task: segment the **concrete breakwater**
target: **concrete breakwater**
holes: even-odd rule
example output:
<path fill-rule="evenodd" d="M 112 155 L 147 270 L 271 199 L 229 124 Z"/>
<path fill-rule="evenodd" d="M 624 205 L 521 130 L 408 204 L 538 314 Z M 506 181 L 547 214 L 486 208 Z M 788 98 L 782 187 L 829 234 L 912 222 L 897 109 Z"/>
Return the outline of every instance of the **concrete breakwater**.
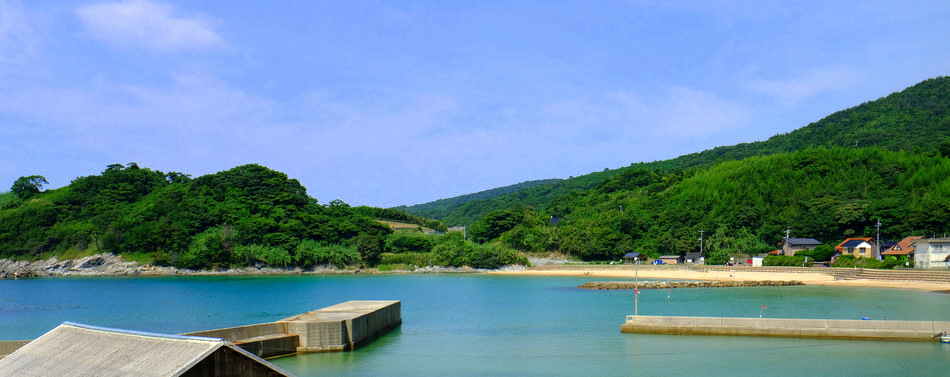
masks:
<path fill-rule="evenodd" d="M 230 341 L 251 353 L 263 358 L 302 353 L 353 350 L 401 324 L 401 301 L 349 301 L 343 303 L 280 320 L 275 322 L 187 333 L 182 335 L 219 338 Z"/>
<path fill-rule="evenodd" d="M 187 333 L 180 335 L 223 339 L 256 356 L 263 358 L 285 356 L 300 353 L 343 351 L 352 350 L 371 341 L 392 329 L 401 325 L 401 301 L 350 301 L 305 313 L 273 322 Z M 31 341 L 0 341 L 0 360 L 27 344 Z"/>
<path fill-rule="evenodd" d="M 624 281 L 602 282 L 587 282 L 577 287 L 582 289 L 601 290 L 636 289 L 660 289 L 683 288 L 703 288 L 726 287 L 776 286 L 789 286 L 804 285 L 803 282 L 795 280 L 786 281 L 776 280 L 765 280 L 761 281 L 689 281 L 685 282 L 679 281 L 648 281 L 638 282 Z"/>
<path fill-rule="evenodd" d="M 767 336 L 772 337 L 785 337 L 831 339 L 873 340 L 928 341 L 939 341 L 937 334 L 950 330 L 950 322 L 940 321 L 902 321 L 868 320 L 805 319 L 771 318 L 691 317 L 659 316 L 640 316 L 628 315 L 625 322 L 621 327 L 622 333 L 637 333 L 691 335 Z"/>

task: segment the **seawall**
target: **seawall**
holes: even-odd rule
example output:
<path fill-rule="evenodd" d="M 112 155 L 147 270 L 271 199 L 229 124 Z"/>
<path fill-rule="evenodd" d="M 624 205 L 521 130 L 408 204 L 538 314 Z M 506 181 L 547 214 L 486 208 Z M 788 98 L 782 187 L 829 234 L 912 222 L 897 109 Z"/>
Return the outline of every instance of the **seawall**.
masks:
<path fill-rule="evenodd" d="M 225 339 L 260 357 L 274 357 L 297 353 L 323 352 L 353 350 L 401 324 L 401 301 L 349 301 L 274 322 L 187 333 L 182 335 L 210 337 Z"/>
<path fill-rule="evenodd" d="M 628 315 L 625 322 L 621 327 L 621 333 L 635 333 L 695 335 L 761 336 L 829 339 L 874 340 L 923 341 L 939 340 L 935 335 L 945 331 L 950 331 L 950 322 L 942 321 L 906 321 L 860 320 L 810 319 L 771 318 L 692 317 L 658 316 L 638 316 Z"/>

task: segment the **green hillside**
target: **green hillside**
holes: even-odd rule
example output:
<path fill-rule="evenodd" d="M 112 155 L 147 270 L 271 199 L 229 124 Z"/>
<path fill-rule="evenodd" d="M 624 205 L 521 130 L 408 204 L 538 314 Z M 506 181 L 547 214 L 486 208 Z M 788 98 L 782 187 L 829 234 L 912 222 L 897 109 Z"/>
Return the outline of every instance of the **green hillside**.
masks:
<path fill-rule="evenodd" d="M 895 240 L 912 235 L 942 234 L 950 230 L 950 158 L 934 153 L 919 153 L 871 148 L 819 148 L 725 162 L 688 172 L 668 172 L 658 169 L 627 170 L 604 181 L 595 188 L 559 197 L 547 206 L 537 209 L 521 206 L 491 212 L 470 227 L 471 237 L 483 242 L 497 240 L 511 247 L 526 251 L 557 251 L 585 259 L 617 259 L 626 252 L 637 251 L 652 256 L 699 251 L 700 229 L 705 231 L 707 253 L 756 253 L 775 249 L 789 227 L 793 237 L 814 237 L 823 242 L 835 244 L 845 237 L 874 235 L 876 221 L 882 221 L 881 236 Z M 561 218 L 556 225 L 549 224 L 550 215 Z"/>
<path fill-rule="evenodd" d="M 458 207 L 469 201 L 485 200 L 494 198 L 503 195 L 517 192 L 537 186 L 562 181 L 559 179 L 547 179 L 541 180 L 527 181 L 512 185 L 490 189 L 478 192 L 445 199 L 441 199 L 426 203 L 411 206 L 412 209 L 410 213 L 423 217 L 430 218 L 434 218 L 434 215 L 440 215 L 443 208 L 451 208 Z M 410 208 L 406 206 L 393 207 L 397 210 L 405 211 Z"/>
<path fill-rule="evenodd" d="M 102 174 L 78 178 L 62 189 L 41 191 L 45 180 L 40 176 L 22 177 L 15 182 L 11 192 L 0 194 L 0 258 L 31 260 L 50 257 L 71 258 L 103 252 L 111 252 L 144 262 L 193 269 L 259 266 L 286 267 L 376 265 L 387 253 L 428 252 L 439 243 L 453 256 L 439 262 L 489 268 L 525 261 L 510 249 L 498 246 L 484 247 L 462 240 L 460 235 L 432 236 L 394 232 L 375 219 L 396 220 L 444 230 L 444 223 L 406 214 L 398 210 L 367 207 L 351 207 L 338 199 L 320 205 L 296 179 L 259 165 L 246 165 L 193 179 L 183 173 L 154 171 L 131 163 L 110 165 Z"/>
<path fill-rule="evenodd" d="M 880 147 L 888 150 L 933 151 L 950 135 L 950 77 L 941 77 L 924 81 L 897 93 L 841 111 L 792 132 L 774 136 L 765 141 L 720 147 L 667 160 L 634 164 L 623 168 L 590 174 L 523 189 L 519 191 L 485 199 L 454 200 L 455 198 L 403 208 L 405 212 L 442 220 L 451 225 L 471 224 L 491 211 L 509 208 L 516 203 L 542 208 L 565 194 L 590 189 L 604 179 L 628 170 L 657 169 L 668 172 L 708 166 L 721 162 L 794 151 L 816 146 L 835 147 Z"/>

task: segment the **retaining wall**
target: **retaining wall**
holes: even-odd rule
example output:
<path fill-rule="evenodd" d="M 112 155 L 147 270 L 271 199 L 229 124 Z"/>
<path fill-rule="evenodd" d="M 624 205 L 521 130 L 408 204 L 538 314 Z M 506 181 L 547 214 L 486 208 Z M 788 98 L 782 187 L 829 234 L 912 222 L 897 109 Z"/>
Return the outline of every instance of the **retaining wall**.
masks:
<path fill-rule="evenodd" d="M 727 335 L 788 337 L 834 339 L 889 340 L 914 341 L 931 341 L 940 340 L 933 335 L 950 330 L 950 322 L 940 321 L 900 321 L 864 320 L 802 319 L 764 318 L 696 317 L 643 316 L 627 316 L 626 321 L 621 327 L 621 332 L 630 333 L 677 334 L 690 335 Z"/>

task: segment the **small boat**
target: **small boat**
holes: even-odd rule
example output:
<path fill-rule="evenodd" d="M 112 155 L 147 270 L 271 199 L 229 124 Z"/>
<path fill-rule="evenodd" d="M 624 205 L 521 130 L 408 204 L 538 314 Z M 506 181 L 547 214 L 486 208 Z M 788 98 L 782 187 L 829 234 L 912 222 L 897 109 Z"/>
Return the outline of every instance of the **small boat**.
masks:
<path fill-rule="evenodd" d="M 950 343 L 950 335 L 948 335 L 945 331 L 942 335 L 941 333 L 940 339 L 941 343 Z"/>

